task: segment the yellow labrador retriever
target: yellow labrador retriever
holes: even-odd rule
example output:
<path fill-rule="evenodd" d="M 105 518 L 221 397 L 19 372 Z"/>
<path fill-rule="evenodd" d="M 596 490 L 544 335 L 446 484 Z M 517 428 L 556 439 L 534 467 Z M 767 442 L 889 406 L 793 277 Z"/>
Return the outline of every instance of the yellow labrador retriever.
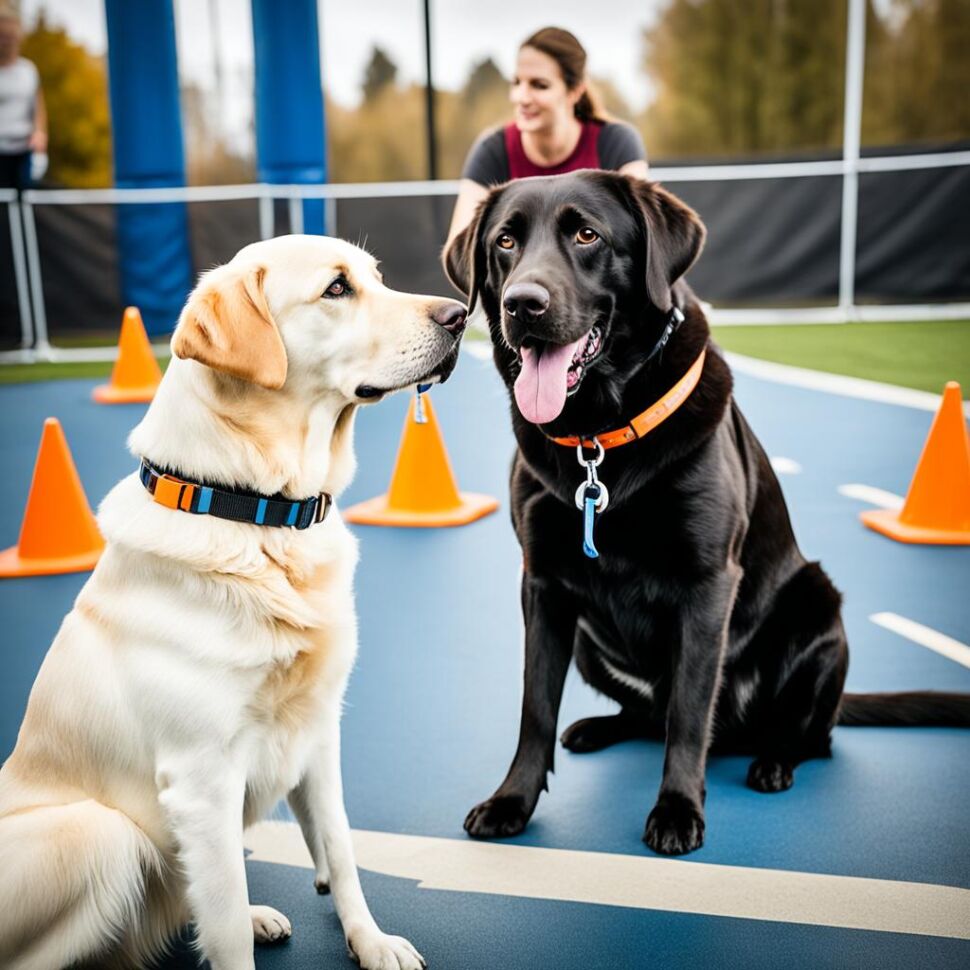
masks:
<path fill-rule="evenodd" d="M 415 970 L 425 964 L 410 942 L 381 932 L 361 893 L 342 796 L 339 738 L 340 706 L 357 647 L 352 585 L 357 545 L 329 502 L 353 477 L 352 426 L 355 407 L 406 386 L 447 378 L 456 360 L 466 309 L 455 301 L 395 292 L 384 286 L 374 258 L 350 244 L 322 237 L 290 236 L 246 246 L 231 262 L 204 275 L 187 303 L 172 340 L 173 359 L 152 405 L 128 441 L 142 468 L 119 483 L 104 500 L 98 518 L 108 546 L 56 637 L 35 682 L 15 750 L 0 772 L 0 965 L 8 970 L 55 970 L 81 960 L 103 966 L 144 967 L 190 919 L 213 970 L 254 968 L 253 942 L 289 937 L 287 917 L 266 906 L 248 905 L 242 831 L 284 796 L 289 800 L 315 862 L 317 891 L 331 890 L 349 948 L 363 968 Z"/>

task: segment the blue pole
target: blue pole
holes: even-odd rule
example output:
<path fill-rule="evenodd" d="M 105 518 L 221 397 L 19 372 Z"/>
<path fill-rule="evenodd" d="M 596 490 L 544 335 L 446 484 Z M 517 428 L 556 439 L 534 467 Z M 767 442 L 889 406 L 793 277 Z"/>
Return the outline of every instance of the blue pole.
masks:
<path fill-rule="evenodd" d="M 115 177 L 117 187 L 168 187 L 185 185 L 185 173 L 172 0 L 105 0 L 108 41 L 109 83 Z M 122 205 L 118 207 L 118 240 L 124 303 L 139 306 L 149 334 L 171 332 L 192 282 L 187 215 L 184 203 Z"/>
<path fill-rule="evenodd" d="M 319 53 L 319 35 L 316 0 L 252 0 L 255 65 L 257 165 L 259 181 L 271 184 L 321 184 L 327 181 L 324 110 Z M 304 232 L 324 233 L 323 200 L 308 200 L 303 203 Z"/>

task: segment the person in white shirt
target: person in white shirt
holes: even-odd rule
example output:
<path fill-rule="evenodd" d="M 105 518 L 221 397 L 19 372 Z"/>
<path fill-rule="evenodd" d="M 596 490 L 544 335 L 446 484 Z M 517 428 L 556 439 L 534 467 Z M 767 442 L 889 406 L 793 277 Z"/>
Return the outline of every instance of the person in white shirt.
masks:
<path fill-rule="evenodd" d="M 47 118 L 38 71 L 32 62 L 20 56 L 21 26 L 19 17 L 11 11 L 0 9 L 0 187 L 24 189 L 30 185 L 31 154 L 45 155 L 47 150 Z"/>

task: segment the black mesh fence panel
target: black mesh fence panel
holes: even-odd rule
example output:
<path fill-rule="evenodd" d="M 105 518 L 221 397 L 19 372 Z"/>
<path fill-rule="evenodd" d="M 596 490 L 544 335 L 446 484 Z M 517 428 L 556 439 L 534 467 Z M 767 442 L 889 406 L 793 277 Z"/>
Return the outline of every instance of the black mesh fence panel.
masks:
<path fill-rule="evenodd" d="M 719 306 L 806 306 L 835 303 L 838 297 L 842 178 L 827 175 L 767 179 L 671 182 L 666 186 L 698 211 L 709 230 L 705 250 L 689 277 L 700 296 Z M 860 175 L 856 289 L 858 302 L 911 303 L 970 300 L 970 240 L 964 213 L 970 212 L 970 167 L 936 168 Z M 116 333 L 123 309 L 119 276 L 114 205 L 35 205 L 46 313 L 52 342 L 98 333 Z M 336 203 L 337 234 L 372 251 L 381 261 L 388 285 L 416 292 L 445 295 L 453 292 L 440 266 L 440 253 L 455 201 L 451 195 L 341 200 Z M 239 248 L 259 238 L 259 206 L 254 200 L 189 203 L 190 244 L 196 273 L 228 260 Z M 18 345 L 20 330 L 9 231 L 0 232 L 0 340 L 5 348 Z M 276 203 L 276 232 L 289 231 L 286 204 Z"/>

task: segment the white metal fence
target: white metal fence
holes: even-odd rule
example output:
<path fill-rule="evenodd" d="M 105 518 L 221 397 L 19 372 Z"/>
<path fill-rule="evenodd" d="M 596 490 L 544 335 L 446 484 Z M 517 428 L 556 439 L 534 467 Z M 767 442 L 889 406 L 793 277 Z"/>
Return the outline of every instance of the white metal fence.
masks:
<path fill-rule="evenodd" d="M 353 199 L 452 196 L 458 192 L 458 181 L 434 181 L 309 185 L 246 185 L 136 189 L 28 190 L 19 199 L 13 190 L 0 190 L 0 200 L 7 208 L 22 333 L 22 349 L 0 353 L 0 361 L 111 359 L 113 348 L 57 348 L 50 344 L 43 292 L 43 281 L 34 214 L 35 207 L 49 205 L 183 203 L 246 200 L 258 200 L 260 236 L 267 239 L 275 235 L 274 200 L 287 200 L 291 232 L 302 232 L 302 200 L 325 199 L 328 231 L 337 234 L 335 201 Z M 790 178 L 812 176 L 840 176 L 843 180 L 839 300 L 836 305 L 801 308 L 711 309 L 712 322 L 723 324 L 970 318 L 970 303 L 918 305 L 856 305 L 855 300 L 856 213 L 859 173 L 868 173 L 970 166 L 970 151 L 864 158 L 847 156 L 842 159 L 827 161 L 651 168 L 651 177 L 664 183 Z"/>

